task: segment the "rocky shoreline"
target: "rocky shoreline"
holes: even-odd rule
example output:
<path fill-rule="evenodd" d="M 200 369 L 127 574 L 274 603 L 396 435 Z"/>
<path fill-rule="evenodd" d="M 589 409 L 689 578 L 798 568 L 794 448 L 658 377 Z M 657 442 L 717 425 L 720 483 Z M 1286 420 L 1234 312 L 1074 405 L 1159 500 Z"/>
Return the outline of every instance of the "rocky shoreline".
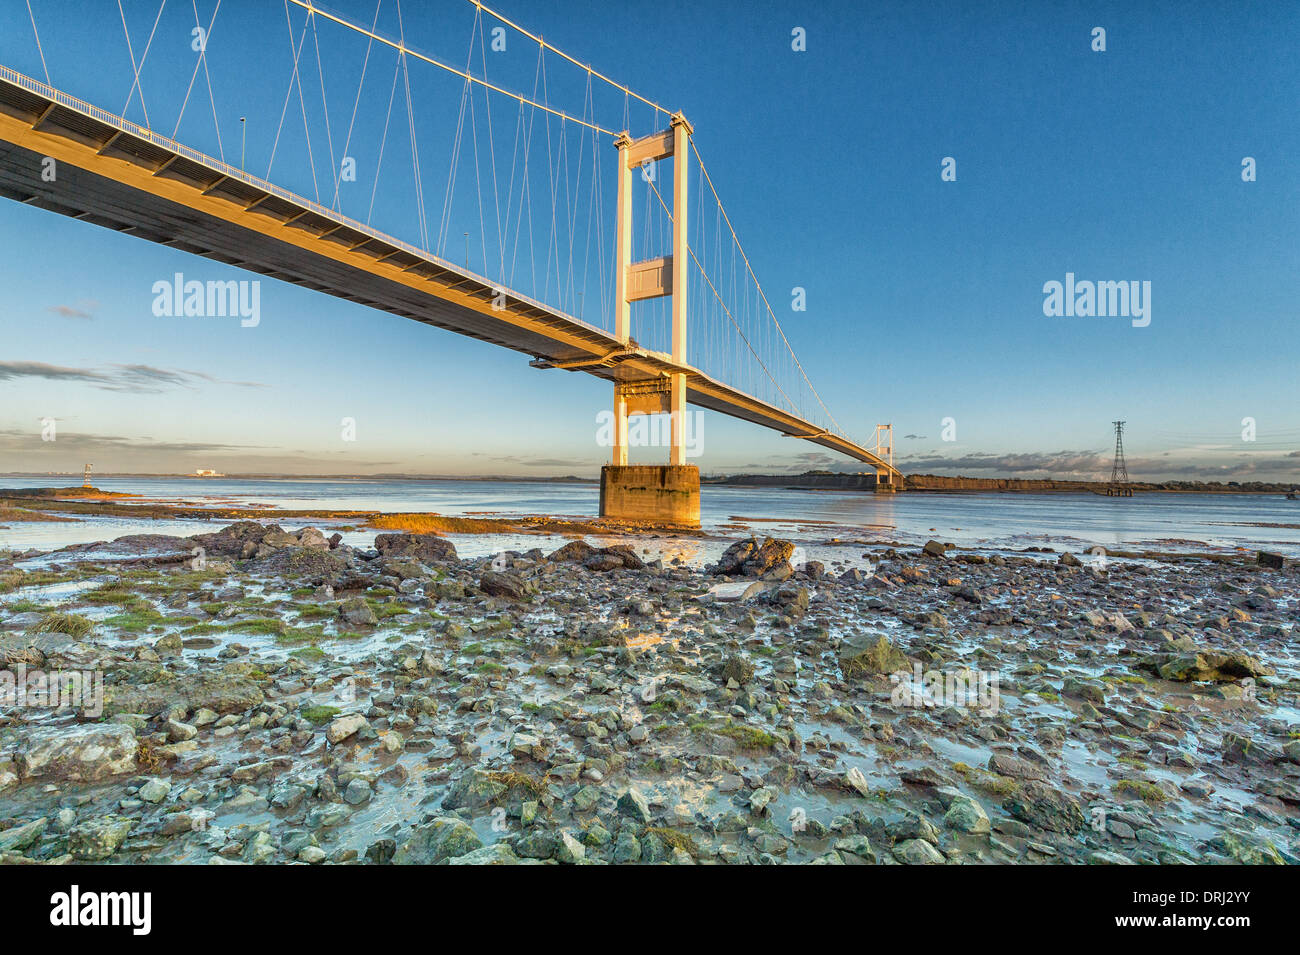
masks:
<path fill-rule="evenodd" d="M 601 548 L 576 539 L 558 549 L 463 559 L 437 534 L 382 533 L 364 550 L 318 531 L 244 521 L 192 539 L 142 535 L 46 554 L 0 556 L 0 661 L 11 697 L 0 702 L 0 861 L 8 863 L 750 863 L 1293 863 L 1300 859 L 1300 663 L 1296 642 L 1298 570 L 1294 563 L 1176 557 L 1084 563 L 1071 555 L 993 556 L 930 544 L 922 550 L 841 548 L 842 560 L 802 561 L 789 541 L 742 539 L 706 568 L 655 559 L 648 538 Z M 98 694 L 55 708 L 38 686 L 80 673 Z"/>

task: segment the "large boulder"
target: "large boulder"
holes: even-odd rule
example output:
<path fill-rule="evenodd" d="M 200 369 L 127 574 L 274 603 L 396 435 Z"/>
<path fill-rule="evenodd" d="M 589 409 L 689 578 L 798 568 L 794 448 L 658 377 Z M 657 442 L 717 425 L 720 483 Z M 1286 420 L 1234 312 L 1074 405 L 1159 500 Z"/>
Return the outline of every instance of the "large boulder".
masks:
<path fill-rule="evenodd" d="M 89 723 L 62 727 L 37 727 L 25 729 L 21 735 L 16 760 L 20 776 L 25 779 L 58 779 L 77 782 L 94 782 L 136 771 L 137 742 L 134 731 L 129 725 L 108 723 Z"/>
<path fill-rule="evenodd" d="M 307 580 L 317 583 L 339 576 L 348 566 L 347 560 L 336 552 L 314 547 L 288 546 L 268 549 L 259 546 L 257 568 L 262 573 L 292 580 Z"/>
<path fill-rule="evenodd" d="M 840 648 L 839 663 L 842 675 L 847 678 L 862 674 L 880 674 L 884 675 L 910 670 L 910 663 L 907 657 L 893 645 L 886 635 L 874 633 L 863 633 L 846 637 Z"/>
<path fill-rule="evenodd" d="M 534 589 L 530 584 L 517 574 L 507 572 L 485 571 L 480 578 L 479 587 L 486 594 L 511 600 L 524 600 Z"/>
<path fill-rule="evenodd" d="M 644 568 L 644 563 L 629 545 L 615 545 L 604 548 L 597 548 L 580 539 L 571 541 L 560 547 L 546 558 L 549 563 L 569 562 L 580 563 L 590 570 L 601 572 L 623 568 L 638 570 Z"/>
<path fill-rule="evenodd" d="M 202 547 L 207 557 L 215 556 L 241 559 L 254 557 L 262 541 L 270 533 L 284 533 L 278 524 L 265 525 L 254 521 L 239 521 L 212 533 L 192 536 L 188 540 L 192 545 Z"/>
<path fill-rule="evenodd" d="M 547 556 L 547 562 L 573 562 L 582 563 L 600 550 L 582 539 L 576 539 L 568 542 Z"/>
<path fill-rule="evenodd" d="M 1034 780 L 1024 781 L 1004 802 L 1003 806 L 1012 816 L 1040 829 L 1064 833 L 1076 833 L 1083 829 L 1086 819 L 1078 800 L 1054 786 Z"/>
<path fill-rule="evenodd" d="M 118 816 L 107 816 L 75 825 L 68 833 L 68 850 L 74 858 L 84 861 L 101 861 L 113 855 L 125 840 L 134 825 L 133 820 Z"/>
<path fill-rule="evenodd" d="M 476 810 L 488 806 L 505 796 L 509 788 L 507 784 L 499 780 L 487 771 L 474 767 L 462 775 L 451 787 L 441 802 L 442 809 L 455 810 L 465 808 Z"/>
<path fill-rule="evenodd" d="M 264 557 L 281 548 L 305 548 L 319 550 L 330 550 L 330 543 L 318 528 L 307 527 L 295 532 L 286 532 L 278 529 L 270 530 L 262 539 L 254 555 L 256 557 Z"/>
<path fill-rule="evenodd" d="M 760 543 L 755 536 L 731 545 L 721 556 L 712 570 L 715 575 L 761 577 L 775 575 L 789 576 L 794 571 L 788 562 L 794 551 L 794 544 L 788 541 L 767 537 Z"/>
<path fill-rule="evenodd" d="M 169 676 L 147 684 L 118 684 L 106 688 L 105 714 L 136 713 L 153 716 L 177 703 L 192 711 L 205 708 L 220 714 L 245 712 L 264 702 L 263 690 L 251 677 L 236 671 L 217 671 Z"/>
<path fill-rule="evenodd" d="M 1187 653 L 1165 653 L 1149 655 L 1136 665 L 1140 668 L 1155 673 L 1163 679 L 1180 682 L 1233 682 L 1247 678 L 1254 679 L 1272 675 L 1272 671 L 1257 659 L 1244 653 L 1225 653 L 1208 650 L 1201 650 Z"/>
<path fill-rule="evenodd" d="M 562 564 L 568 561 L 579 564 L 599 550 L 587 542 L 581 541 L 570 541 L 549 554 L 546 558 L 553 564 Z"/>
<path fill-rule="evenodd" d="M 429 822 L 415 827 L 407 841 L 398 847 L 392 859 L 393 865 L 427 865 L 439 863 L 447 859 L 463 856 L 483 847 L 483 842 L 467 823 L 454 816 L 436 818 Z"/>
<path fill-rule="evenodd" d="M 405 558 L 428 563 L 437 563 L 457 560 L 457 553 L 453 544 L 448 540 L 436 534 L 387 533 L 377 535 L 375 539 L 375 548 L 383 558 Z"/>
<path fill-rule="evenodd" d="M 378 618 L 374 611 L 363 597 L 353 597 L 345 600 L 340 604 L 339 613 L 344 622 L 351 626 L 372 627 L 378 625 Z"/>
<path fill-rule="evenodd" d="M 946 557 L 947 550 L 946 545 L 936 540 L 931 539 L 926 543 L 922 549 L 922 553 L 927 557 L 938 558 Z"/>

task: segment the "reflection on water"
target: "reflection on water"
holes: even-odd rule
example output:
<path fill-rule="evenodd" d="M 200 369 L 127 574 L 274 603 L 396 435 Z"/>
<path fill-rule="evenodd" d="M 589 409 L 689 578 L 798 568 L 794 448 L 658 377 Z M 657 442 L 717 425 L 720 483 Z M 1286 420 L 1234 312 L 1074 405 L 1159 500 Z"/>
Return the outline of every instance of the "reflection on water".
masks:
<path fill-rule="evenodd" d="M 1300 556 L 1300 504 L 1278 495 L 1209 495 L 1149 493 L 1130 498 L 1108 498 L 1094 494 L 936 493 L 873 494 L 854 491 L 816 491 L 705 485 L 700 496 L 704 530 L 731 538 L 751 530 L 810 543 L 920 543 L 932 537 L 966 546 L 1005 550 L 1039 546 L 1086 551 L 1093 547 L 1128 549 L 1150 546 L 1162 549 L 1265 548 Z M 102 489 L 140 495 L 142 499 L 212 506 L 266 506 L 270 518 L 276 510 L 327 509 L 502 516 L 537 515 L 595 517 L 600 490 L 595 483 L 299 479 L 265 480 L 101 477 L 95 481 Z M 79 523 L 18 523 L 0 527 L 0 547 L 46 549 L 136 533 L 191 534 L 209 531 L 227 522 L 180 521 L 138 522 L 123 518 L 97 518 Z M 66 486 L 73 478 L 0 478 L 9 487 Z M 701 546 L 682 539 L 669 554 L 695 564 L 702 556 Z M 490 546 L 542 546 L 534 536 L 508 545 L 493 540 Z"/>

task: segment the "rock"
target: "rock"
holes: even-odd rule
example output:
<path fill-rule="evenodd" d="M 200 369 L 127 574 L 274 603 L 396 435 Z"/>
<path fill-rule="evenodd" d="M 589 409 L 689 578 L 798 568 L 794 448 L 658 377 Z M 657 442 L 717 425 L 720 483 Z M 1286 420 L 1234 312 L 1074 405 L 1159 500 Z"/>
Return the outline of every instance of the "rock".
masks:
<path fill-rule="evenodd" d="M 1096 850 L 1089 853 L 1087 857 L 1087 863 L 1091 865 L 1134 865 L 1134 861 L 1116 852 L 1100 850 Z"/>
<path fill-rule="evenodd" d="M 1256 561 L 1258 565 L 1272 569 L 1282 570 L 1285 562 L 1283 555 L 1271 552 L 1257 551 Z"/>
<path fill-rule="evenodd" d="M 755 536 L 729 546 L 711 572 L 716 575 L 761 577 L 779 571 L 787 576 L 794 571 L 788 562 L 794 551 L 793 543 L 768 537 L 760 544 Z"/>
<path fill-rule="evenodd" d="M 1063 552 L 1058 559 L 1057 563 L 1062 566 L 1069 567 L 1081 567 L 1082 563 L 1079 558 L 1069 552 Z"/>
<path fill-rule="evenodd" d="M 183 643 L 179 633 L 172 633 L 165 636 L 156 641 L 153 645 L 153 650 L 161 656 L 177 656 L 181 655 L 183 648 Z"/>
<path fill-rule="evenodd" d="M 618 864 L 634 863 L 641 860 L 643 852 L 641 843 L 629 829 L 621 832 L 616 840 L 613 861 Z"/>
<path fill-rule="evenodd" d="M 368 720 L 360 714 L 353 713 L 339 716 L 332 721 L 326 731 L 326 736 L 331 744 L 336 744 L 369 726 Z"/>
<path fill-rule="evenodd" d="M 900 779 L 905 783 L 924 788 L 953 787 L 957 783 L 952 777 L 929 766 L 923 766 L 914 768 L 907 768 L 899 772 Z"/>
<path fill-rule="evenodd" d="M 996 751 L 991 754 L 988 764 L 988 769 L 992 772 L 999 775 L 1019 779 L 1029 779 L 1042 780 L 1045 776 L 1044 768 L 1037 764 L 1011 754 L 1000 751 Z"/>
<path fill-rule="evenodd" d="M 599 550 L 583 540 L 577 539 L 563 545 L 546 558 L 548 562 L 573 562 L 582 563 Z"/>
<path fill-rule="evenodd" d="M 620 814 L 628 817 L 641 824 L 648 824 L 651 819 L 651 815 L 648 803 L 645 797 L 635 789 L 629 787 L 619 798 L 616 805 L 616 809 Z"/>
<path fill-rule="evenodd" d="M 190 711 L 208 709 L 218 714 L 244 712 L 264 702 L 264 694 L 257 681 L 233 669 L 214 672 L 202 671 L 195 673 L 168 675 L 151 683 L 138 685 L 120 684 L 106 687 L 105 715 L 111 716 L 121 713 L 139 713 L 151 716 L 181 706 Z M 204 725 L 196 714 L 194 721 L 195 726 Z"/>
<path fill-rule="evenodd" d="M 620 556 L 603 553 L 595 553 L 586 559 L 582 565 L 587 569 L 596 572 L 606 572 L 623 567 L 623 560 Z"/>
<path fill-rule="evenodd" d="M 396 560 L 382 560 L 382 570 L 385 575 L 395 577 L 402 582 L 423 580 L 428 575 L 425 569 L 417 562 L 400 559 Z"/>
<path fill-rule="evenodd" d="M 985 834 L 991 831 L 990 819 L 981 804 L 970 796 L 956 795 L 944 817 L 944 823 L 950 828 L 960 831 L 975 834 Z"/>
<path fill-rule="evenodd" d="M 1069 697 L 1086 700 L 1099 705 L 1104 704 L 1105 700 L 1104 688 L 1098 682 L 1071 677 L 1064 679 L 1062 695 Z"/>
<path fill-rule="evenodd" d="M 453 544 L 448 540 L 436 534 L 387 533 L 377 535 L 375 539 L 375 548 L 383 558 L 407 558 L 427 563 L 443 563 L 457 560 L 457 553 Z"/>
<path fill-rule="evenodd" d="M 309 864 L 318 864 L 326 860 L 328 856 L 324 850 L 317 846 L 311 845 L 306 845 L 298 852 L 297 857 L 299 861 Z"/>
<path fill-rule="evenodd" d="M 1258 834 L 1232 830 L 1227 830 L 1210 840 L 1210 846 L 1221 848 L 1225 855 L 1242 864 L 1251 865 L 1281 865 L 1286 863 L 1278 849 L 1266 838 Z"/>
<path fill-rule="evenodd" d="M 107 816 L 73 826 L 68 835 L 68 849 L 76 859 L 87 861 L 101 861 L 113 855 L 122 844 L 133 827 L 133 820 L 118 816 Z"/>
<path fill-rule="evenodd" d="M 377 626 L 378 619 L 374 611 L 363 597 L 354 597 L 343 601 L 340 606 L 339 612 L 344 622 L 352 626 L 371 627 Z"/>
<path fill-rule="evenodd" d="M 863 797 L 870 797 L 871 793 L 869 784 L 862 772 L 857 767 L 852 767 L 846 773 L 844 779 L 844 783 L 846 787 L 856 792 Z"/>
<path fill-rule="evenodd" d="M 212 533 L 192 536 L 186 540 L 190 545 L 202 547 L 206 557 L 226 557 L 239 559 L 252 557 L 261 543 L 268 533 L 281 532 L 279 525 L 264 525 L 254 521 L 239 521 Z"/>
<path fill-rule="evenodd" d="M 174 719 L 168 719 L 165 726 L 169 742 L 180 742 L 193 739 L 197 736 L 198 729 L 194 726 Z"/>
<path fill-rule="evenodd" d="M 625 544 L 617 544 L 601 549 L 600 554 L 610 556 L 617 556 L 622 562 L 625 569 L 638 570 L 644 569 L 645 565 L 630 546 Z"/>
<path fill-rule="evenodd" d="M 259 864 L 269 861 L 277 852 L 276 840 L 269 832 L 259 831 L 254 834 L 247 844 L 244 855 L 245 861 L 251 864 Z"/>
<path fill-rule="evenodd" d="M 494 803 L 508 791 L 508 786 L 495 778 L 485 770 L 474 768 L 463 774 L 452 786 L 441 802 L 442 808 L 449 810 L 466 809 L 477 810 Z"/>
<path fill-rule="evenodd" d="M 136 767 L 137 742 L 133 728 L 122 724 L 107 723 L 103 724 L 79 724 L 68 727 L 26 727 L 21 734 L 16 762 L 20 777 L 25 779 L 40 778 L 59 779 L 77 782 L 96 782 L 113 776 L 134 772 Z"/>
<path fill-rule="evenodd" d="M 171 783 L 151 777 L 141 786 L 137 794 L 140 799 L 147 803 L 155 804 L 161 802 L 171 792 Z"/>
<path fill-rule="evenodd" d="M 800 615 L 808 609 L 810 598 L 807 589 L 792 582 L 788 582 L 783 584 L 771 593 L 770 599 L 772 603 L 781 607 L 787 612 L 796 615 Z"/>
<path fill-rule="evenodd" d="M 586 847 L 573 836 L 566 831 L 562 831 L 555 849 L 554 858 L 558 861 L 565 864 L 576 864 L 582 862 L 585 858 Z"/>
<path fill-rule="evenodd" d="M 909 864 L 944 864 L 946 861 L 943 855 L 930 843 L 921 839 L 911 839 L 894 846 L 893 853 L 900 861 Z"/>
<path fill-rule="evenodd" d="M 355 777 L 348 782 L 344 792 L 344 801 L 350 805 L 356 806 L 364 804 L 372 798 L 373 792 L 371 785 L 366 779 Z"/>
<path fill-rule="evenodd" d="M 480 578 L 479 587 L 486 594 L 511 600 L 524 600 L 534 589 L 518 574 L 507 572 L 485 571 Z"/>
<path fill-rule="evenodd" d="M 396 845 L 395 840 L 384 838 L 378 840 L 366 848 L 365 857 L 371 864 L 380 865 L 389 863 L 395 855 Z"/>
<path fill-rule="evenodd" d="M 885 634 L 867 633 L 851 635 L 843 641 L 839 654 L 839 667 L 845 679 L 860 674 L 887 674 L 910 670 L 910 664 L 905 655 L 895 648 Z"/>
<path fill-rule="evenodd" d="M 314 582 L 340 574 L 347 568 L 347 561 L 336 553 L 324 549 L 291 546 L 267 551 L 265 547 L 258 547 L 258 568 L 261 573 L 293 580 L 302 579 Z"/>
<path fill-rule="evenodd" d="M 465 854 L 451 857 L 446 860 L 448 865 L 514 865 L 522 862 L 507 842 L 499 842 Z"/>
<path fill-rule="evenodd" d="M 834 848 L 837 852 L 848 853 L 870 863 L 876 863 L 876 855 L 867 836 L 859 834 L 854 834 L 835 841 Z"/>
<path fill-rule="evenodd" d="M 746 658 L 736 655 L 730 655 L 724 661 L 721 671 L 721 677 L 723 681 L 733 680 L 738 684 L 743 686 L 752 682 L 755 672 L 754 666 Z"/>
<path fill-rule="evenodd" d="M 1272 675 L 1273 671 L 1255 658 L 1243 653 L 1223 653 L 1207 650 L 1191 653 L 1168 653 L 1151 655 L 1139 662 L 1138 667 L 1156 673 L 1164 679 L 1181 682 L 1230 682 L 1246 678 L 1253 679 Z"/>
<path fill-rule="evenodd" d="M 555 834 L 544 830 L 534 830 L 514 839 L 513 848 L 516 854 L 522 858 L 545 860 L 550 858 L 554 855 L 558 838 Z"/>
<path fill-rule="evenodd" d="M 925 556 L 933 558 L 941 558 L 946 557 L 947 549 L 944 544 L 935 540 L 930 540 L 922 547 L 922 552 Z"/>
<path fill-rule="evenodd" d="M 468 854 L 483 847 L 482 841 L 467 823 L 455 816 L 444 816 L 414 827 L 406 842 L 397 848 L 391 860 L 394 865 L 428 865 Z"/>
<path fill-rule="evenodd" d="M 48 826 L 49 821 L 47 817 L 42 817 L 27 823 L 0 832 L 0 852 L 20 851 L 26 849 L 38 839 Z"/>
<path fill-rule="evenodd" d="M 1040 781 L 1027 780 L 1003 802 L 1003 806 L 1011 815 L 1038 828 L 1063 833 L 1074 833 L 1080 831 L 1086 823 L 1086 818 L 1078 802 L 1074 797 Z"/>

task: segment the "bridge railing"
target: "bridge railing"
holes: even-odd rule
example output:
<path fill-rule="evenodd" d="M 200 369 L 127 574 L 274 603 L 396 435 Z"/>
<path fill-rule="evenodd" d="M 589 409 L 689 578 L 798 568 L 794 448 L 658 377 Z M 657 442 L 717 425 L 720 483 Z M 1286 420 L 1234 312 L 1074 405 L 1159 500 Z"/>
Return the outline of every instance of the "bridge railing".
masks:
<path fill-rule="evenodd" d="M 201 164 L 229 178 L 276 196 L 370 237 L 399 248 L 448 270 L 480 282 L 526 304 L 558 315 L 568 320 L 596 331 L 601 331 L 596 326 L 510 289 L 505 289 L 488 278 L 458 266 L 428 251 L 251 174 L 117 115 L 0 64 L 0 78 L 67 108 Z"/>

